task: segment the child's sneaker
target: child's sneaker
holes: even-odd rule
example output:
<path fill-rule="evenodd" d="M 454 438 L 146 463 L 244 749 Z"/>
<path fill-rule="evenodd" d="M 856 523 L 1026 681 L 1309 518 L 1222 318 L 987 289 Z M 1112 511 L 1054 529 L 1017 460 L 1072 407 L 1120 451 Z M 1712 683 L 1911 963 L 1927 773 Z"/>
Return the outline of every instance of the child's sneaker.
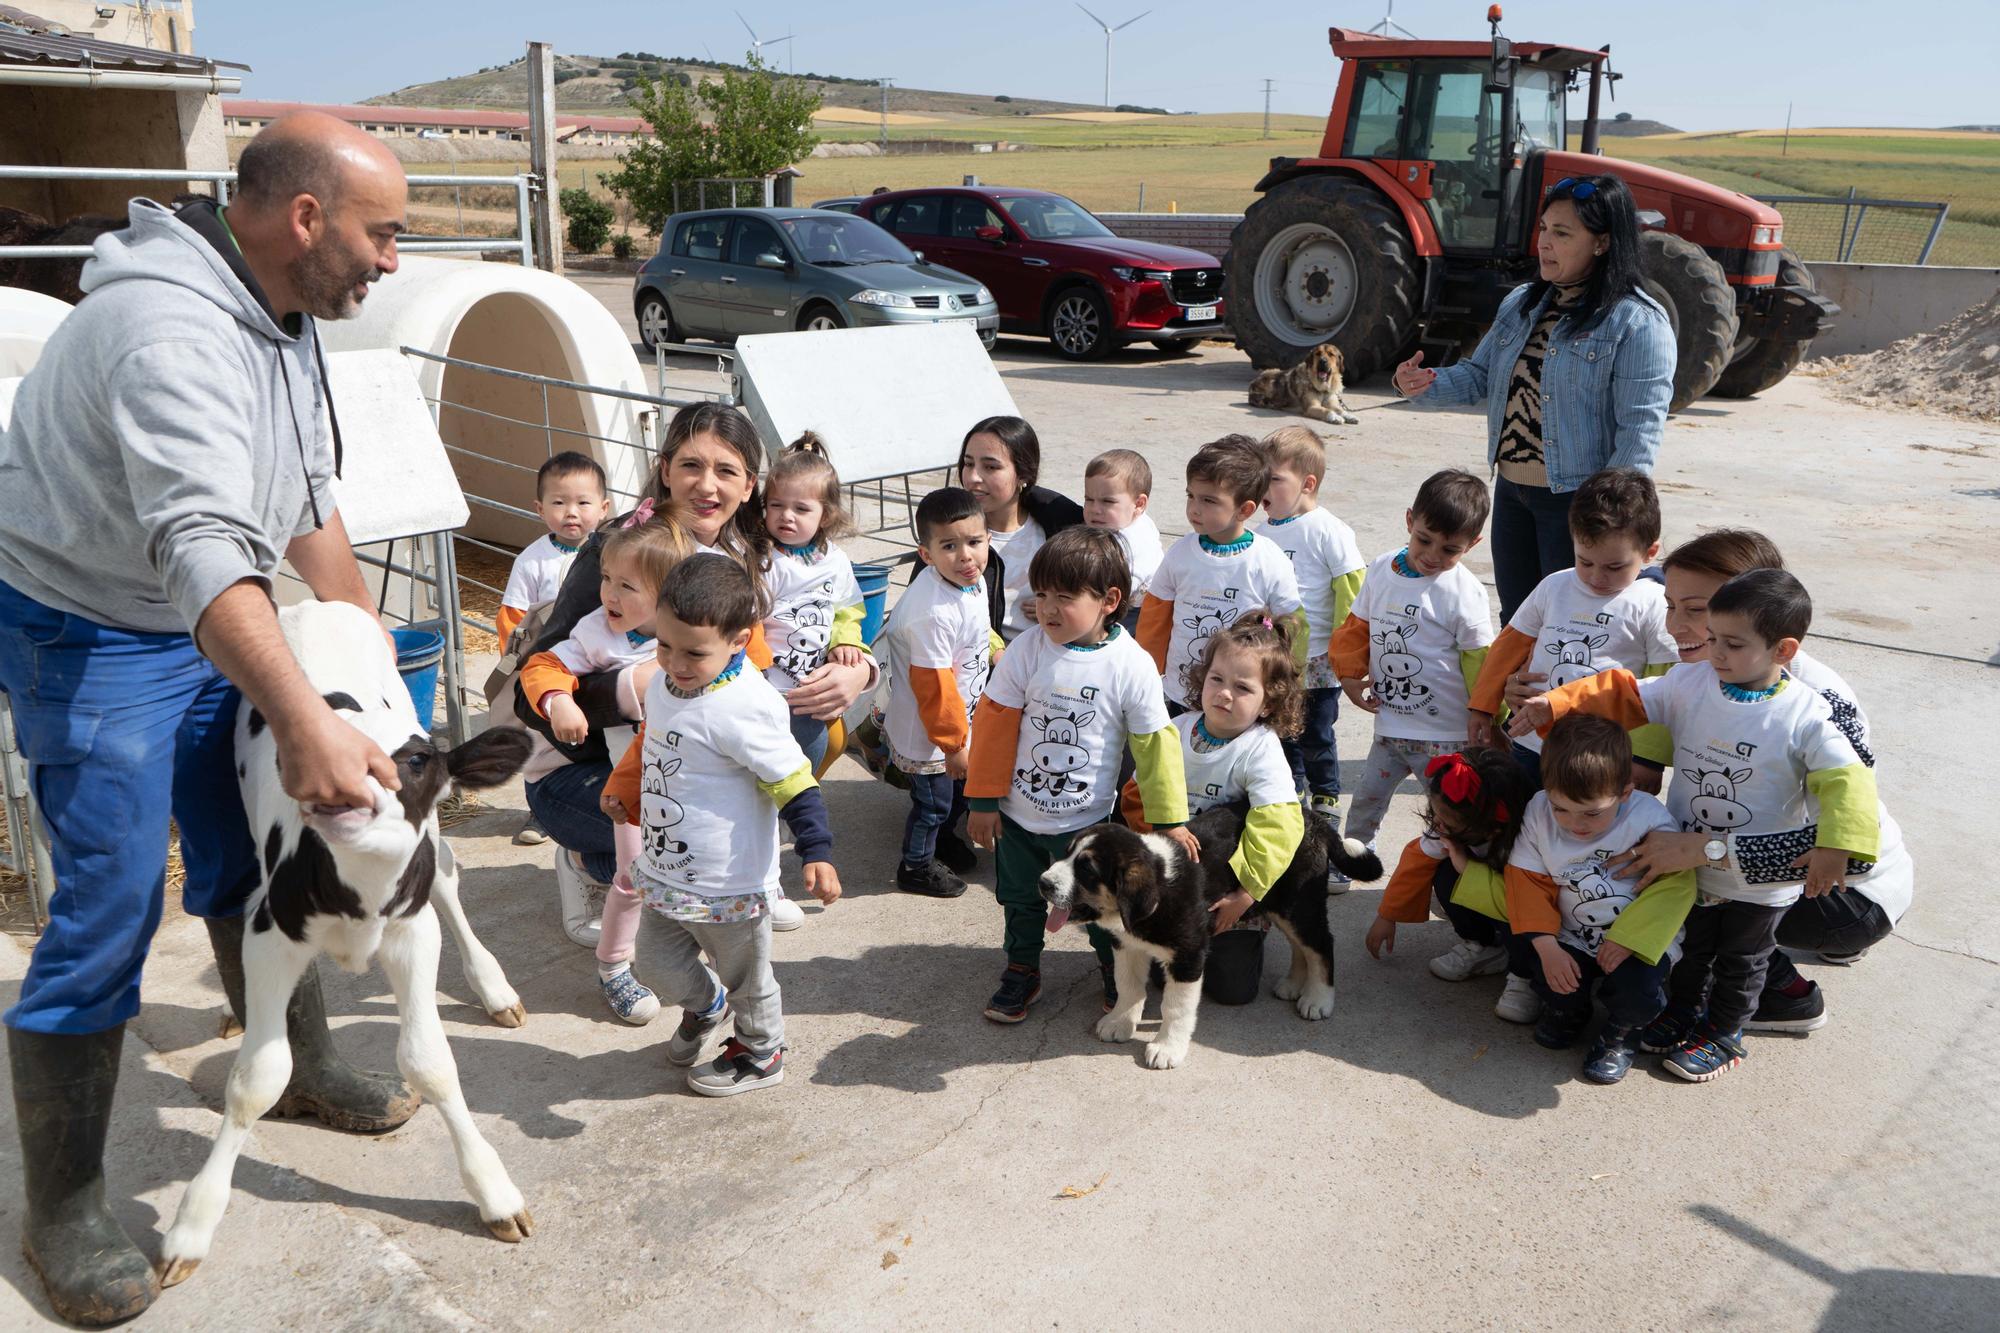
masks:
<path fill-rule="evenodd" d="M 773 889 L 768 896 L 768 909 L 771 920 L 771 928 L 775 931 L 788 931 L 798 929 L 804 924 L 805 916 L 803 910 L 780 891 Z"/>
<path fill-rule="evenodd" d="M 670 1064 L 680 1067 L 692 1066 L 697 1060 L 708 1036 L 731 1015 L 726 995 L 719 995 L 708 1013 L 684 1012 L 680 1023 L 667 1045 L 666 1057 Z"/>
<path fill-rule="evenodd" d="M 1502 1020 L 1518 1024 L 1534 1023 L 1542 1010 L 1541 1000 L 1526 977 L 1509 974 L 1502 992 L 1496 1003 L 1494 1013 Z"/>
<path fill-rule="evenodd" d="M 963 895 L 967 887 L 965 881 L 945 866 L 940 858 L 917 866 L 899 864 L 896 874 L 896 886 L 900 891 L 933 898 L 952 899 Z"/>
<path fill-rule="evenodd" d="M 1820 952 L 1818 956 L 1821 963 L 1838 966 L 1850 966 L 1868 955 L 1869 948 L 1865 947 L 1851 952 Z"/>
<path fill-rule="evenodd" d="M 548 834 L 539 824 L 538 819 L 532 814 L 513 837 L 512 841 L 515 845 L 530 846 L 540 845 L 548 841 Z"/>
<path fill-rule="evenodd" d="M 1671 1004 L 1642 1030 L 1639 1037 L 1641 1049 L 1647 1053 L 1661 1054 L 1679 1050 L 1703 1018 L 1701 1011 Z"/>
<path fill-rule="evenodd" d="M 972 872 L 976 868 L 977 856 L 974 846 L 951 829 L 944 829 L 937 836 L 934 853 L 935 859 L 955 874 L 962 875 Z"/>
<path fill-rule="evenodd" d="M 1500 944 L 1482 945 L 1470 940 L 1460 939 L 1449 952 L 1431 958 L 1428 968 L 1434 976 L 1447 981 L 1460 982 L 1476 976 L 1493 974 L 1504 970 L 1508 963 L 1508 950 Z"/>
<path fill-rule="evenodd" d="M 741 1042 L 732 1037 L 715 1059 L 688 1077 L 688 1087 L 692 1092 L 709 1097 L 729 1097 L 781 1082 L 784 1076 L 782 1047 L 761 1059 L 755 1058 Z"/>
<path fill-rule="evenodd" d="M 1547 1007 L 1534 1027 L 1533 1038 L 1538 1045 L 1555 1050 L 1567 1049 L 1575 1043 L 1589 1019 L 1589 1009 L 1577 1013 Z"/>
<path fill-rule="evenodd" d="M 1585 1079 L 1596 1084 L 1607 1085 L 1618 1083 L 1629 1072 L 1638 1049 L 1638 1037 L 1631 1029 L 1607 1026 L 1601 1030 L 1589 1049 L 1581 1072 Z"/>
<path fill-rule="evenodd" d="M 1099 965 L 1103 988 L 1103 1011 L 1108 1014 L 1117 1007 L 1118 994 L 1115 962 L 1100 960 Z"/>
<path fill-rule="evenodd" d="M 1739 1065 L 1747 1054 L 1741 1043 L 1741 1030 L 1730 1033 L 1720 1033 L 1704 1020 L 1680 1049 L 1667 1056 L 1663 1067 L 1687 1081 L 1700 1082 L 1711 1081 Z"/>
<path fill-rule="evenodd" d="M 595 950 L 600 936 L 603 901 L 608 886 L 594 880 L 583 870 L 578 854 L 558 847 L 555 859 L 555 874 L 565 934 L 578 946 Z"/>
<path fill-rule="evenodd" d="M 986 1018 L 997 1023 L 1012 1024 L 1021 1022 L 1025 1018 L 1028 1008 L 1040 997 L 1041 989 L 1038 970 L 1018 964 L 1009 964 L 1004 973 L 999 988 L 989 1000 L 983 1012 Z"/>
<path fill-rule="evenodd" d="M 1805 1034 L 1823 1027 L 1827 1021 L 1823 992 L 1816 982 L 1807 982 L 1807 991 L 1799 997 L 1789 996 L 1773 988 L 1766 989 L 1753 1016 L 1744 1023 L 1744 1031 Z"/>
<path fill-rule="evenodd" d="M 623 965 L 609 976 L 600 975 L 600 985 L 606 1001 L 613 1013 L 626 1022 L 635 1025 L 645 1025 L 658 1015 L 660 1005 L 655 993 L 638 981 L 628 965 Z"/>

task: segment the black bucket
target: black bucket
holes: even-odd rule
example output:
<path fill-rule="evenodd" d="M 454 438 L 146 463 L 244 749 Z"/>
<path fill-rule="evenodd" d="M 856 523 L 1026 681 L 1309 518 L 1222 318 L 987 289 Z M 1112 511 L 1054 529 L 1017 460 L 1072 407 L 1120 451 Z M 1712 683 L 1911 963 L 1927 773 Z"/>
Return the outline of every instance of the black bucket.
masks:
<path fill-rule="evenodd" d="M 1246 1005 L 1255 1000 L 1260 989 L 1266 931 L 1262 929 L 1238 927 L 1221 933 L 1211 941 L 1203 978 L 1204 997 L 1214 1002 L 1227 1005 Z"/>

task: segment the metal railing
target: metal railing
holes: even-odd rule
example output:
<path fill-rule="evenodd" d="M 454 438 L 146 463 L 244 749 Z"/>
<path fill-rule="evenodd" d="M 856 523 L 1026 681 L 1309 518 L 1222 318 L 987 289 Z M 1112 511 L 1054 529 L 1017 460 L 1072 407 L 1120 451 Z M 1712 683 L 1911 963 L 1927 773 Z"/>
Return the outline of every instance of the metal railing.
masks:
<path fill-rule="evenodd" d="M 489 186 L 509 188 L 515 195 L 516 233 L 512 236 L 486 238 L 400 237 L 397 242 L 399 252 L 411 254 L 438 253 L 514 253 L 524 266 L 533 266 L 531 207 L 532 192 L 540 187 L 538 178 L 529 172 L 509 176 L 411 175 L 406 178 L 411 187 Z M 218 203 L 226 205 L 238 173 L 168 168 L 119 168 L 0 165 L 0 180 L 157 182 L 182 181 L 211 185 Z M 79 259 L 93 256 L 91 245 L 32 245 L 28 246 L 0 246 L 0 259 Z"/>
<path fill-rule="evenodd" d="M 1779 207 L 1784 219 L 1785 243 L 1805 262 L 1926 264 L 1935 247 L 1949 211 L 1949 203 L 1859 197 L 1852 186 L 1845 196 L 1759 195 L 1755 198 Z"/>
<path fill-rule="evenodd" d="M 0 691 L 0 803 L 4 803 L 4 823 L 8 836 L 8 846 L 0 857 L 0 865 L 25 880 L 33 923 L 38 931 L 47 923 L 47 903 L 56 886 L 49 852 L 33 802 L 28 763 L 20 749 L 16 727 L 7 695 Z"/>

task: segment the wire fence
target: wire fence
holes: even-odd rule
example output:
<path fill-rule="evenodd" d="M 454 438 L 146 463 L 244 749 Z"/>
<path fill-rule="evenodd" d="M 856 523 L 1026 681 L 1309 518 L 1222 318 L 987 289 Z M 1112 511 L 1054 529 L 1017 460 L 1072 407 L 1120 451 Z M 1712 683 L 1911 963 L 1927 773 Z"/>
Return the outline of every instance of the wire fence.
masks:
<path fill-rule="evenodd" d="M 1872 263 L 1918 265 L 1928 263 L 1948 214 L 1949 203 L 1863 198 L 1851 188 L 1846 196 L 1759 195 L 1758 200 L 1778 206 L 1784 220 L 1784 242 L 1805 262 Z"/>

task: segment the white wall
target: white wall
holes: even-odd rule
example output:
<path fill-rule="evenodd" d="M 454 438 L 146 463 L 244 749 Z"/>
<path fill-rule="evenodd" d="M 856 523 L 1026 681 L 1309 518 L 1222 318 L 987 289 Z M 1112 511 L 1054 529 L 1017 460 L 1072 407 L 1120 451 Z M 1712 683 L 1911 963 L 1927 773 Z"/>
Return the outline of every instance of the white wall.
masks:
<path fill-rule="evenodd" d="M 1822 294 L 1843 308 L 1830 332 L 1812 342 L 1811 356 L 1843 355 L 1878 350 L 1898 340 L 1943 324 L 2000 292 L 2000 269 L 1898 265 L 1817 263 L 1808 265 Z"/>

